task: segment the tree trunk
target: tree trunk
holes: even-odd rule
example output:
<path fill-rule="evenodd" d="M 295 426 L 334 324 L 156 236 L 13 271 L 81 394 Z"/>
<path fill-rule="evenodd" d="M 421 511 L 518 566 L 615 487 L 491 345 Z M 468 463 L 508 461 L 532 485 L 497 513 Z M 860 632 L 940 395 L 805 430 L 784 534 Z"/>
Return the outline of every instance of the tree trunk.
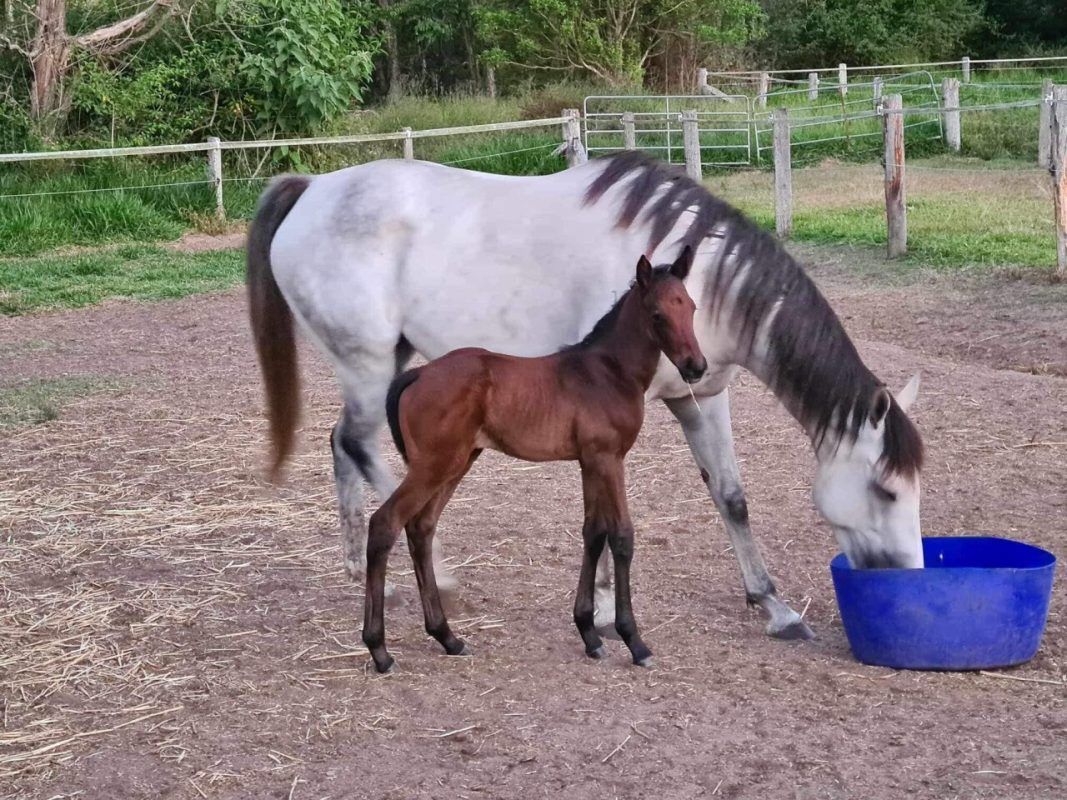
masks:
<path fill-rule="evenodd" d="M 400 98 L 402 89 L 402 79 L 400 66 L 399 47 L 395 22 L 387 13 L 385 23 L 385 45 L 388 68 L 387 73 L 388 86 L 386 94 L 387 102 L 395 102 Z M 379 0 L 380 8 L 388 10 L 392 5 L 392 0 Z"/>
<path fill-rule="evenodd" d="M 69 65 L 70 41 L 66 31 L 66 0 L 38 0 L 36 9 L 37 29 L 30 50 L 32 75 L 31 116 L 45 137 L 49 138 L 55 133 L 66 104 L 64 93 L 64 79 Z"/>

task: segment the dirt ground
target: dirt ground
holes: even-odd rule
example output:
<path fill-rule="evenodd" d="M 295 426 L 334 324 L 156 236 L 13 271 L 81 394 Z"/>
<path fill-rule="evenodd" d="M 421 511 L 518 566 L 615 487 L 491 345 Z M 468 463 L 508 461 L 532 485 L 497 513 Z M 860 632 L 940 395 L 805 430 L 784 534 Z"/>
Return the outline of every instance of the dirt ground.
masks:
<path fill-rule="evenodd" d="M 631 505 L 638 531 L 634 584 L 636 614 L 657 657 L 654 669 L 633 668 L 617 640 L 605 664 L 585 659 L 569 611 L 580 557 L 580 489 L 575 465 L 526 465 L 489 454 L 478 462 L 442 520 L 443 542 L 461 581 L 451 619 L 476 652 L 472 659 L 447 659 L 424 633 L 406 553 L 398 547 L 389 569 L 402 588 L 401 605 L 387 613 L 387 632 L 399 671 L 385 678 L 369 673 L 360 639 L 361 595 L 341 572 L 327 436 L 338 406 L 331 378 L 319 359 L 306 351 L 306 424 L 287 486 L 274 490 L 258 479 L 266 440 L 241 291 L 157 304 L 113 302 L 94 309 L 0 320 L 0 382 L 86 375 L 114 379 L 117 388 L 80 397 L 49 423 L 0 432 L 0 796 L 34 798 L 489 798 L 493 797 L 956 798 L 1054 798 L 1067 796 L 1067 600 L 1059 576 L 1043 648 L 1032 663 L 996 674 L 902 672 L 866 667 L 852 660 L 838 617 L 827 565 L 836 547 L 809 500 L 814 461 L 798 427 L 750 375 L 734 388 L 735 430 L 754 526 L 781 592 L 817 631 L 816 641 L 784 643 L 767 638 L 758 612 L 748 610 L 721 524 L 668 412 L 654 406 L 628 464 Z M 927 441 L 923 518 L 927 535 L 1006 534 L 1067 554 L 1067 288 L 1001 278 L 885 277 L 882 259 L 861 250 L 801 250 L 875 372 L 896 387 L 921 368 L 924 383 L 914 415 Z"/>

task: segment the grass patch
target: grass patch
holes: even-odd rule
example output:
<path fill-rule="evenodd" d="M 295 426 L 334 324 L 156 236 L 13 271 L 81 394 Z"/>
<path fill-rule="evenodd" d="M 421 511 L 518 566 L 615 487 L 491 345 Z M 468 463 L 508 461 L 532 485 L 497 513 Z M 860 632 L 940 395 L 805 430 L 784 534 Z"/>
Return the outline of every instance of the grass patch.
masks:
<path fill-rule="evenodd" d="M 75 376 L 55 379 L 36 379 L 0 388 L 0 428 L 14 428 L 43 423 L 60 418 L 63 407 L 71 401 L 92 393 L 119 388 L 121 383 L 90 376 Z"/>
<path fill-rule="evenodd" d="M 93 304 L 109 298 L 128 298 L 146 300 L 174 299 L 195 293 L 222 290 L 238 284 L 243 279 L 244 257 L 241 251 L 219 251 L 187 254 L 146 246 L 127 246 L 113 250 L 83 253 L 70 256 L 48 256 L 0 261 L 0 314 L 15 315 L 50 308 L 74 308 Z"/>
<path fill-rule="evenodd" d="M 1047 190 L 1047 178 L 1027 163 L 974 164 L 974 169 L 958 167 L 966 160 L 909 160 L 907 197 L 908 219 L 908 261 L 942 269 L 999 266 L 1051 268 L 1056 264 L 1051 202 Z M 880 167 L 830 163 L 821 167 L 797 171 L 794 176 L 794 240 L 818 244 L 885 245 L 886 237 L 882 175 Z M 768 229 L 774 228 L 773 177 L 764 173 L 750 172 L 709 178 L 708 186 Z"/>

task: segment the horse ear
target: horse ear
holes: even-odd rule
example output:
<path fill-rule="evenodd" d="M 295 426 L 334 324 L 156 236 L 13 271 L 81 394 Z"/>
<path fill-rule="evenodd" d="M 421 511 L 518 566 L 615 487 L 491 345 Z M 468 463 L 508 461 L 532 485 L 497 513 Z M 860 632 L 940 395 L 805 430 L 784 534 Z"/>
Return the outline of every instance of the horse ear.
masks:
<path fill-rule="evenodd" d="M 873 426 L 877 427 L 885 418 L 891 406 L 892 398 L 889 391 L 884 386 L 876 389 L 871 405 L 870 416 L 870 421 Z"/>
<path fill-rule="evenodd" d="M 687 244 L 671 267 L 670 271 L 672 275 L 680 280 L 685 280 L 691 268 L 693 261 L 693 250 L 691 246 Z"/>
<path fill-rule="evenodd" d="M 896 396 L 896 401 L 903 411 L 908 412 L 916 400 L 920 384 L 920 375 L 917 371 L 910 379 L 906 385 Z"/>
<path fill-rule="evenodd" d="M 652 277 L 652 267 L 646 256 L 642 255 L 637 263 L 636 274 L 636 279 L 637 283 L 642 290 L 646 290 L 650 285 Z"/>

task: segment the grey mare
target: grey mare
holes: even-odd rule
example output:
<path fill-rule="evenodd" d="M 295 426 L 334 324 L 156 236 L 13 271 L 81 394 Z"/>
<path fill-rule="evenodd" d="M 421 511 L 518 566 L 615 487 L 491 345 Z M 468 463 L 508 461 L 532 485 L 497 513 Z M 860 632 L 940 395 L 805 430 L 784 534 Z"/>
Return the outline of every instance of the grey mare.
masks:
<path fill-rule="evenodd" d="M 854 566 L 922 567 L 919 513 L 922 440 L 906 413 L 917 392 L 917 377 L 895 398 L 867 368 L 825 298 L 777 240 L 673 167 L 636 153 L 624 153 L 545 177 L 503 177 L 414 161 L 384 160 L 315 177 L 285 176 L 266 189 L 248 237 L 248 281 L 251 321 L 265 384 L 276 473 L 291 450 L 300 405 L 293 318 L 334 365 L 344 405 L 331 437 L 345 566 L 354 579 L 362 579 L 366 565 L 362 481 L 386 498 L 397 484 L 378 447 L 388 384 L 415 351 L 430 359 L 466 345 L 533 357 L 579 341 L 627 287 L 637 255 L 664 262 L 688 243 L 697 253 L 685 286 L 699 306 L 695 322 L 699 343 L 710 364 L 706 377 L 690 388 L 664 358 L 646 397 L 663 401 L 678 420 L 739 561 L 747 600 L 768 614 L 768 634 L 783 638 L 810 638 L 811 631 L 797 613 L 779 598 L 752 533 L 732 439 L 727 386 L 742 366 L 768 385 L 809 436 L 817 462 L 813 501 Z M 598 571 L 597 623 L 608 625 L 613 615 L 608 567 L 602 562 Z M 451 579 L 436 553 L 442 584 Z"/>

